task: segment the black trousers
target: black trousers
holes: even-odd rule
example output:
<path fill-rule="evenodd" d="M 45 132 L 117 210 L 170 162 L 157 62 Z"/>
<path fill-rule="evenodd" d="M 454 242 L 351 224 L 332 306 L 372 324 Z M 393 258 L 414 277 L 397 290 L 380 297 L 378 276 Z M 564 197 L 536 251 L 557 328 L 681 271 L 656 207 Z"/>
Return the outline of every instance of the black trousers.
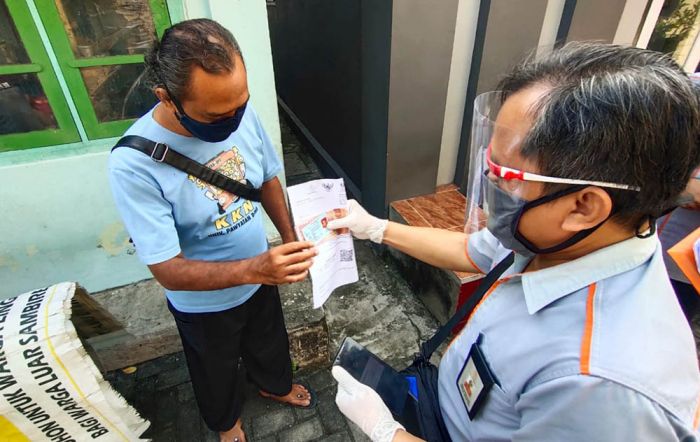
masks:
<path fill-rule="evenodd" d="M 263 391 L 276 395 L 287 395 L 292 389 L 292 367 L 289 352 L 289 344 L 277 286 L 262 286 L 250 299 L 240 306 L 225 311 L 209 313 L 187 313 L 178 311 L 168 302 L 168 306 L 175 319 L 182 342 L 197 403 L 204 421 L 211 430 L 220 432 L 230 430 L 241 415 L 243 404 L 244 379 L 239 374 L 239 359 L 242 358 L 249 379 Z"/>

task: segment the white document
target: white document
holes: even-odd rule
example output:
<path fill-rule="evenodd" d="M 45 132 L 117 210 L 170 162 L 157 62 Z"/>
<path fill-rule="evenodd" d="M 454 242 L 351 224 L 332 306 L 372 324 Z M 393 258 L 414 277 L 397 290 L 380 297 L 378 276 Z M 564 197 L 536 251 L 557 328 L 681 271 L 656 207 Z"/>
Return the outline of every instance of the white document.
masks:
<path fill-rule="evenodd" d="M 347 213 L 347 198 L 343 179 L 320 179 L 289 187 L 288 194 L 296 231 L 299 239 L 314 242 L 318 253 L 310 270 L 313 292 L 313 308 L 321 307 L 337 287 L 359 281 L 352 237 L 347 229 L 337 232 L 327 229 L 326 225 L 331 220 L 344 217 Z"/>

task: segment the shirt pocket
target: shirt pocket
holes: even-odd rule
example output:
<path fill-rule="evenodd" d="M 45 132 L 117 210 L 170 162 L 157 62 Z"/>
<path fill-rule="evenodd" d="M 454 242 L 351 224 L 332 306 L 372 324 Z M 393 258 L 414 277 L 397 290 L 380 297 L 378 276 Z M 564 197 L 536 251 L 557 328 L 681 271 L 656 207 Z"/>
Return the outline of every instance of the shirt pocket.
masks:
<path fill-rule="evenodd" d="M 520 418 L 509 395 L 499 385 L 494 383 L 490 391 L 482 409 L 473 422 L 476 428 L 476 440 L 508 440 L 511 433 L 520 427 Z"/>

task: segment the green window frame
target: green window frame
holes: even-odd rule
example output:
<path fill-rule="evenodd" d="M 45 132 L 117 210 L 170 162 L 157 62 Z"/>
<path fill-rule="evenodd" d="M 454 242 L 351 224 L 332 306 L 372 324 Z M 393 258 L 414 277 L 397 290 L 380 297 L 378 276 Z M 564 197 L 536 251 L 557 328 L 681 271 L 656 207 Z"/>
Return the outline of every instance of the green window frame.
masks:
<path fill-rule="evenodd" d="M 29 74 L 36 75 L 50 105 L 57 125 L 57 129 L 48 129 L 0 135 L 0 152 L 43 146 L 68 143 L 80 141 L 80 137 L 61 87 L 31 15 L 28 5 L 25 0 L 5 0 L 5 4 L 24 48 L 30 60 L 29 64 L 20 64 L 0 65 L 0 75 Z"/>
<path fill-rule="evenodd" d="M 74 102 L 81 121 L 89 139 L 107 138 L 121 135 L 136 119 L 129 119 L 105 122 L 99 121 L 80 71 L 83 68 L 143 63 L 144 55 L 125 55 L 84 58 L 77 59 L 72 50 L 69 38 L 57 8 L 55 0 L 35 0 L 41 19 L 50 39 L 61 70 Z M 152 15 L 157 38 L 161 38 L 164 32 L 170 25 L 170 19 L 165 0 L 148 0 Z"/>

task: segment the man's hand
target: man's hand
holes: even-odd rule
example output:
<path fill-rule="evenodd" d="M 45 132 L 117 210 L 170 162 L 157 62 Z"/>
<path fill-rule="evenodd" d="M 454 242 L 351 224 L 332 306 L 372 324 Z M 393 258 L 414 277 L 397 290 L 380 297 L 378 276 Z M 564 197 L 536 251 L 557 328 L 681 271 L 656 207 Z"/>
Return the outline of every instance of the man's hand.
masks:
<path fill-rule="evenodd" d="M 465 233 L 433 228 L 410 226 L 377 218 L 371 215 L 355 200 L 348 200 L 348 216 L 327 222 L 327 228 L 333 230 L 348 228 L 356 239 L 367 239 L 392 247 L 417 259 L 437 267 L 464 272 L 483 273 L 469 259 L 466 252 L 468 239 Z"/>
<path fill-rule="evenodd" d="M 397 432 L 405 428 L 393 419 L 392 414 L 377 393 L 369 387 L 357 381 L 344 369 L 336 365 L 332 369 L 332 374 L 338 383 L 338 391 L 336 397 L 336 403 L 343 414 L 357 425 L 374 442 L 392 442 Z"/>
<path fill-rule="evenodd" d="M 251 259 L 250 268 L 252 272 L 251 279 L 253 282 L 269 285 L 274 285 L 297 282 L 305 279 L 313 262 L 312 258 L 318 254 L 312 242 L 291 242 L 271 249 L 266 252 Z"/>
<path fill-rule="evenodd" d="M 348 201 L 348 214 L 346 217 L 330 221 L 327 227 L 332 230 L 336 230 L 344 228 L 348 228 L 354 237 L 360 239 L 369 239 L 376 243 L 382 243 L 384 232 L 386 229 L 388 221 L 374 217 L 367 212 L 355 199 Z"/>

